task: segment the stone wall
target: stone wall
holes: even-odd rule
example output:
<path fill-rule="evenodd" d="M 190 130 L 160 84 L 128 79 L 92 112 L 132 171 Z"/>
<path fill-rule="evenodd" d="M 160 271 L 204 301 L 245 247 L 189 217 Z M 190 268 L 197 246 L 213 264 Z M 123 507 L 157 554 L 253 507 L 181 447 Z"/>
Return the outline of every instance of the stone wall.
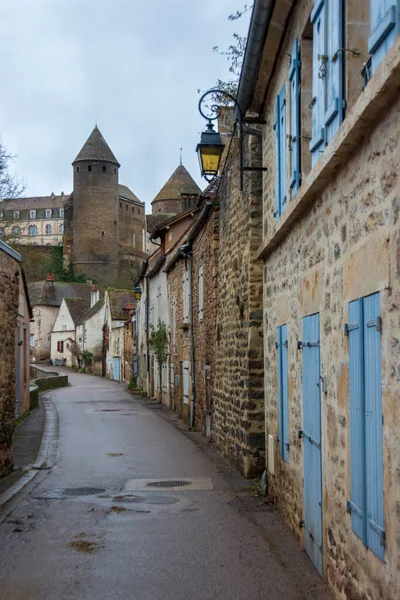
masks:
<path fill-rule="evenodd" d="M 0 249 L 0 336 L 1 342 L 0 365 L 0 478 L 11 471 L 13 467 L 12 440 L 15 424 L 16 396 L 16 326 L 18 314 L 19 286 L 19 265 L 12 257 Z"/>
<path fill-rule="evenodd" d="M 356 127 L 358 105 L 355 101 L 338 133 L 308 176 L 293 199 L 288 201 L 287 212 L 297 210 L 296 217 L 282 225 L 272 217 L 275 206 L 275 171 L 265 178 L 263 209 L 264 219 L 264 239 L 270 241 L 264 256 L 265 395 L 267 431 L 276 437 L 278 433 L 278 385 L 276 341 L 276 327 L 288 323 L 289 411 L 289 463 L 282 461 L 275 443 L 275 476 L 269 478 L 271 494 L 297 537 L 302 540 L 305 531 L 298 527 L 304 514 L 303 443 L 298 437 L 303 418 L 302 359 L 296 343 L 301 339 L 302 317 L 316 313 L 320 315 L 320 339 L 321 373 L 326 379 L 327 393 L 322 395 L 321 408 L 322 454 L 322 502 L 324 571 L 338 598 L 371 599 L 396 599 L 399 592 L 400 512 L 400 420 L 398 408 L 400 399 L 399 341 L 400 337 L 400 227 L 399 173 L 400 100 L 386 97 L 390 86 L 387 82 L 380 106 L 374 104 L 374 125 L 363 119 L 359 141 L 340 145 L 338 137 L 346 135 L 351 139 L 350 127 Z M 379 291 L 383 326 L 381 338 L 382 365 L 384 507 L 386 542 L 384 563 L 379 560 L 352 531 L 350 514 L 346 512 L 346 503 L 350 498 L 351 467 L 350 460 L 349 366 L 348 338 L 344 334 L 344 325 L 348 320 L 348 305 L 350 301 Z M 273 129 L 276 96 L 287 76 L 288 65 L 287 54 L 305 25 L 312 4 L 301 2 L 293 18 L 266 104 L 264 136 L 264 162 L 275 166 L 275 139 Z M 324 167 L 326 172 L 317 181 L 319 192 L 310 197 L 309 203 L 301 212 L 299 197 Z M 385 65 L 369 83 L 363 95 L 371 102 L 385 74 Z M 327 177 L 328 160 L 335 160 L 335 167 Z M 280 220 L 288 219 L 284 212 Z"/>
<path fill-rule="evenodd" d="M 207 401 L 206 396 L 206 371 L 205 366 L 209 366 L 211 391 L 215 383 L 215 361 L 216 327 L 218 259 L 219 218 L 219 209 L 217 205 L 212 211 L 206 223 L 193 243 L 192 261 L 193 265 L 193 299 L 195 354 L 195 390 L 196 394 L 195 409 L 195 426 L 202 434 L 206 434 Z M 200 321 L 199 312 L 199 268 L 201 264 L 203 268 L 203 317 Z M 212 415 L 212 393 L 209 407 Z M 212 432 L 212 422 L 210 424 Z"/>
<path fill-rule="evenodd" d="M 170 306 L 170 369 L 172 365 L 173 381 L 170 389 L 171 403 L 171 407 L 183 418 L 186 423 L 189 423 L 189 404 L 183 403 L 183 361 L 190 361 L 190 336 L 188 324 L 184 324 L 183 317 L 183 296 L 182 281 L 185 270 L 188 267 L 187 260 L 182 258 L 176 262 L 172 269 L 168 273 L 168 294 Z M 191 386 L 189 383 L 189 403 L 191 398 Z"/>
<path fill-rule="evenodd" d="M 244 191 L 240 193 L 238 143 L 236 137 L 232 143 L 230 155 L 227 160 L 219 192 L 220 208 L 219 222 L 218 281 L 218 296 L 216 330 L 216 363 L 213 396 L 213 437 L 219 450 L 248 477 L 254 476 L 264 469 L 265 439 L 263 369 L 262 286 L 262 263 L 256 260 L 255 253 L 261 241 L 261 176 L 255 172 L 244 176 Z M 258 137 L 245 136 L 245 164 L 261 166 L 261 145 Z"/>
<path fill-rule="evenodd" d="M 49 246 L 35 246 L 27 244 L 15 244 L 11 243 L 11 245 L 22 257 L 26 279 L 28 283 L 45 279 L 52 256 L 53 247 Z"/>

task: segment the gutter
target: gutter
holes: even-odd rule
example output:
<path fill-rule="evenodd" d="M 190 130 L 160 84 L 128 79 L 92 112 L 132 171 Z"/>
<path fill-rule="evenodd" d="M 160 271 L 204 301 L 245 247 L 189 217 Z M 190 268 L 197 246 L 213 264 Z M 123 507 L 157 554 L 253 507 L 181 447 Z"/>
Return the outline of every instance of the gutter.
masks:
<path fill-rule="evenodd" d="M 240 109 L 241 116 L 244 118 L 252 100 L 256 84 L 261 60 L 265 43 L 275 4 L 275 0 L 255 0 L 251 17 L 246 47 L 239 83 L 237 95 L 237 101 Z M 237 107 L 235 111 L 237 118 L 239 110 Z"/>

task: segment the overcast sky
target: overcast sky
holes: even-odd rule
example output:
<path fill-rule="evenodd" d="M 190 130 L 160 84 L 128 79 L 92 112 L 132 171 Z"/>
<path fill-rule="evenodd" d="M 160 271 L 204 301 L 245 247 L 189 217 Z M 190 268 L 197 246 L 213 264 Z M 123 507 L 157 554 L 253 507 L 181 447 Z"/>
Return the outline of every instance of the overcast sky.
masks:
<path fill-rule="evenodd" d="M 207 90 L 218 80 L 229 78 L 227 59 L 213 52 L 213 46 L 228 47 L 234 32 L 247 33 L 249 13 L 233 24 L 227 16 L 244 5 L 240 0 L 0 0 L 0 134 L 3 142 L 18 158 L 13 169 L 27 184 L 25 196 L 72 192 L 72 162 L 94 127 L 97 118 L 98 127 L 121 164 L 120 182 L 129 186 L 150 210 L 150 203 L 179 163 L 179 150 L 183 146 L 183 163 L 203 190 L 206 184 L 200 178 L 195 148 L 205 123 L 198 111 L 198 89 Z"/>

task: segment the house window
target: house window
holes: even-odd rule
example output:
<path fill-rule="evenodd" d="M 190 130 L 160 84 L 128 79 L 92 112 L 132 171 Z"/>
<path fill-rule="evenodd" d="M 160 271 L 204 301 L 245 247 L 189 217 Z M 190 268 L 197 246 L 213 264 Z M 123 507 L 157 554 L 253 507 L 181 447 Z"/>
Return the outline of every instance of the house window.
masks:
<path fill-rule="evenodd" d="M 57 344 L 57 352 L 62 353 L 64 352 L 64 341 L 58 341 Z"/>
<path fill-rule="evenodd" d="M 291 167 L 290 186 L 292 198 L 300 186 L 301 177 L 300 172 L 301 129 L 300 122 L 300 66 L 299 43 L 297 38 L 292 49 L 289 75 L 290 89 L 290 143 Z"/>
<path fill-rule="evenodd" d="M 52 228 L 50 224 L 46 224 L 45 228 L 45 232 L 48 236 L 49 235 L 52 233 Z"/>
<path fill-rule="evenodd" d="M 276 344 L 278 359 L 278 415 L 279 443 L 280 455 L 283 460 L 289 463 L 289 432 L 288 389 L 288 349 L 287 324 L 277 327 L 277 340 Z"/>
<path fill-rule="evenodd" d="M 189 275 L 187 270 L 185 270 L 182 280 L 183 305 L 183 320 L 184 324 L 189 323 Z"/>
<path fill-rule="evenodd" d="M 14 226 L 12 229 L 12 234 L 15 235 L 20 235 L 20 231 L 21 231 L 19 226 Z"/>
<path fill-rule="evenodd" d="M 62 234 L 64 233 L 64 224 L 61 223 L 59 226 L 59 233 Z"/>
<path fill-rule="evenodd" d="M 138 214 L 140 214 L 140 208 L 138 208 Z"/>
<path fill-rule="evenodd" d="M 287 145 L 286 134 L 286 96 L 285 83 L 276 99 L 276 121 L 274 126 L 275 130 L 276 144 L 276 208 L 275 215 L 278 219 L 286 207 L 286 186 L 287 182 L 286 169 L 286 149 Z"/>
<path fill-rule="evenodd" d="M 132 236 L 133 240 L 132 238 L 132 244 L 134 248 L 135 246 L 135 233 L 133 233 Z"/>
<path fill-rule="evenodd" d="M 33 333 L 31 333 L 30 336 L 30 347 L 34 347 L 35 345 L 35 337 Z"/>
<path fill-rule="evenodd" d="M 14 219 L 18 219 L 20 216 L 20 212 L 18 211 L 14 211 L 13 216 Z"/>
<path fill-rule="evenodd" d="M 79 165 L 78 167 L 77 165 L 77 169 L 76 169 L 79 174 L 80 169 Z"/>
<path fill-rule="evenodd" d="M 352 530 L 374 554 L 384 561 L 385 543 L 383 489 L 382 407 L 380 293 L 376 293 L 349 303 L 349 322 L 346 328 L 349 341 L 350 428 L 350 454 L 351 498 L 346 505 L 351 515 Z"/>
<path fill-rule="evenodd" d="M 46 213 L 46 218 L 51 218 L 52 216 L 52 210 L 50 209 L 46 209 L 45 215 Z"/>
<path fill-rule="evenodd" d="M 62 325 L 62 330 L 65 331 L 66 331 L 66 325 Z"/>
<path fill-rule="evenodd" d="M 203 287 L 203 265 L 202 263 L 199 267 L 198 276 L 198 293 L 199 297 L 198 304 L 198 311 L 199 321 L 203 321 L 203 300 L 204 296 Z"/>
<path fill-rule="evenodd" d="M 59 210 L 59 215 L 62 219 L 64 216 L 64 209 L 62 208 L 60 209 Z"/>
<path fill-rule="evenodd" d="M 88 171 L 91 172 L 92 170 L 92 166 L 90 165 L 88 165 Z"/>
<path fill-rule="evenodd" d="M 313 81 L 312 118 L 312 137 L 309 147 L 312 157 L 312 164 L 315 164 L 324 148 L 333 138 L 344 118 L 344 86 L 343 82 L 344 50 L 343 21 L 344 17 L 343 0 L 327 3 L 323 0 L 319 0 L 314 5 L 311 15 L 311 22 L 313 26 L 313 54 L 312 77 Z"/>
<path fill-rule="evenodd" d="M 30 219 L 35 219 L 36 217 L 36 212 L 35 210 L 31 210 L 30 213 Z"/>
<path fill-rule="evenodd" d="M 103 166 L 102 169 L 103 172 L 106 172 L 106 166 Z"/>
<path fill-rule="evenodd" d="M 386 2 L 381 0 L 370 0 L 370 35 L 368 41 L 368 50 L 371 56 L 371 69 L 373 74 L 381 63 L 384 57 L 395 41 L 399 32 L 399 22 L 398 24 L 399 15 L 395 0 L 387 0 Z"/>
<path fill-rule="evenodd" d="M 4 212 L 0 212 L 0 219 L 3 219 L 4 217 Z"/>
<path fill-rule="evenodd" d="M 36 236 L 37 234 L 37 229 L 36 225 L 31 225 L 30 227 L 29 225 L 28 232 L 29 236 Z"/>

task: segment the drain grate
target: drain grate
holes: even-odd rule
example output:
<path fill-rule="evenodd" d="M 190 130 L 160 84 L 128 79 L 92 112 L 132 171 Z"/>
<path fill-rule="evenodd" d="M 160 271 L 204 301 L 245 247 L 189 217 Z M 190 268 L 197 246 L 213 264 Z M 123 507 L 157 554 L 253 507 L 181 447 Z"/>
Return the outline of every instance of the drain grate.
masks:
<path fill-rule="evenodd" d="M 96 488 L 85 487 L 81 488 L 72 488 L 58 489 L 43 493 L 37 498 L 44 499 L 62 499 L 83 496 L 97 495 L 105 492 L 105 488 Z"/>
<path fill-rule="evenodd" d="M 156 505 L 167 505 L 174 504 L 179 502 L 179 498 L 174 497 L 170 496 L 163 496 L 151 495 L 139 496 L 127 495 L 125 496 L 118 496 L 113 498 L 113 501 L 124 504 L 129 503 L 145 504 Z"/>
<path fill-rule="evenodd" d="M 147 487 L 164 488 L 181 487 L 192 484 L 191 483 L 191 481 L 179 480 L 168 480 L 164 481 L 158 481 L 152 482 L 147 484 Z"/>
<path fill-rule="evenodd" d="M 36 471 L 43 470 L 50 470 L 53 468 L 44 464 L 42 465 L 38 466 L 33 466 L 32 465 L 31 470 L 38 470 Z"/>

